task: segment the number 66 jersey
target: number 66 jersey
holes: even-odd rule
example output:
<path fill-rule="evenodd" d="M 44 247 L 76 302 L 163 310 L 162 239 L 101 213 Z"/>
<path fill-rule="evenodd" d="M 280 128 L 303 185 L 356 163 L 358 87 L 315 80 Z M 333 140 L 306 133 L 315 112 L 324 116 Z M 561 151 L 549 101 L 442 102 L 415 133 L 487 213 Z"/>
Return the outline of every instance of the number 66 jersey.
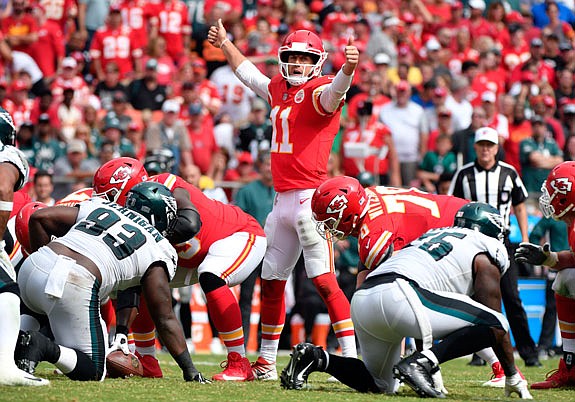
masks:
<path fill-rule="evenodd" d="M 389 244 L 393 244 L 393 251 L 399 250 L 426 232 L 431 229 L 452 226 L 456 212 L 469 201 L 452 196 L 430 194 L 413 188 L 408 190 L 398 188 L 379 186 L 366 188 L 366 192 L 369 198 L 368 210 L 360 228 L 358 239 L 358 246 L 360 261 L 369 269 L 376 268 L 386 257 Z"/>
<path fill-rule="evenodd" d="M 414 281 L 423 288 L 433 291 L 444 291 L 465 294 L 469 296 L 473 296 L 473 262 L 476 255 L 485 253 L 503 275 L 509 267 L 509 260 L 507 251 L 503 242 L 483 234 L 477 230 L 457 227 L 447 227 L 438 229 L 432 229 L 414 241 L 369 274 L 368 278 L 377 275 L 393 272 L 404 276 Z"/>
<path fill-rule="evenodd" d="M 152 264 L 159 261 L 164 262 L 170 281 L 175 274 L 177 255 L 175 250 L 165 238 L 141 215 L 117 204 L 108 202 L 98 198 L 92 198 L 78 204 L 79 210 L 75 225 L 64 236 L 53 240 L 85 256 L 95 263 L 102 275 L 102 282 L 99 295 L 101 299 L 116 291 L 139 285 L 141 279 Z"/>

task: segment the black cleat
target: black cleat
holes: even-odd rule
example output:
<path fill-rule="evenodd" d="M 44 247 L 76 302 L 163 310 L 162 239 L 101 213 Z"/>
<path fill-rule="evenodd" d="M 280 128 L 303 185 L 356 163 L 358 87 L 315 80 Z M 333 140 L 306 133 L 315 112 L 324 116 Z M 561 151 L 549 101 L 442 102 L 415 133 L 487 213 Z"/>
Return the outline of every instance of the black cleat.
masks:
<path fill-rule="evenodd" d="M 439 370 L 439 366 L 434 363 L 426 356 L 419 352 L 414 352 L 413 354 L 400 360 L 400 362 L 393 366 L 393 371 L 394 377 L 410 386 L 420 397 L 445 398 L 444 394 L 435 389 L 432 375 Z"/>
<path fill-rule="evenodd" d="M 281 381 L 281 386 L 286 389 L 302 389 L 308 378 L 309 374 L 322 368 L 325 364 L 325 354 L 322 348 L 309 343 L 300 343 L 294 347 L 290 360 L 286 368 L 281 373 L 280 379 Z"/>
<path fill-rule="evenodd" d="M 36 331 L 20 331 L 17 342 L 14 354 L 15 361 L 18 368 L 31 374 L 35 373 L 36 366 L 42 361 L 46 360 L 46 355 L 51 346 L 52 341 L 44 335 Z"/>

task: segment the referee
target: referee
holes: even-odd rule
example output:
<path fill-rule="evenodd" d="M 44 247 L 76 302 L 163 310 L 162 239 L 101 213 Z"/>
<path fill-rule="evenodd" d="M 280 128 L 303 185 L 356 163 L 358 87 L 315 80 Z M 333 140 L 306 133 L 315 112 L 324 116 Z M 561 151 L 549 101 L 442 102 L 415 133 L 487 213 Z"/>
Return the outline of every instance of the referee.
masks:
<path fill-rule="evenodd" d="M 496 156 L 499 147 L 498 142 L 499 137 L 497 131 L 489 127 L 482 127 L 475 132 L 474 147 L 477 156 L 475 161 L 462 166 L 455 174 L 448 194 L 474 201 L 485 202 L 497 208 L 503 217 L 506 227 L 505 244 L 509 250 L 509 218 L 512 207 L 517 218 L 523 242 L 528 241 L 527 215 L 525 203 L 528 194 L 516 170 L 509 164 L 497 161 Z M 517 266 L 513 264 L 501 280 L 501 286 L 502 298 L 506 313 L 516 344 L 517 351 L 525 362 L 526 366 L 540 366 L 536 346 L 530 335 L 525 311 L 518 293 L 518 277 Z"/>

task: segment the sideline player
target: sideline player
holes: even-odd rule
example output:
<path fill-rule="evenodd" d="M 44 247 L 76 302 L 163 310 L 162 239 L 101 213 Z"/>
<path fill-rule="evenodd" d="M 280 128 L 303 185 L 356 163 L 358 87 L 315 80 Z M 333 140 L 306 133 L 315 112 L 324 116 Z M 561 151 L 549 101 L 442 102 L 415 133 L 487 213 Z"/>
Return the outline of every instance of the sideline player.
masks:
<path fill-rule="evenodd" d="M 439 365 L 444 362 L 490 346 L 494 346 L 506 374 L 506 397 L 515 392 L 525 399 L 531 399 L 526 382 L 516 369 L 508 331 L 508 323 L 501 311 L 500 278 L 509 267 L 509 260 L 503 241 L 503 221 L 497 209 L 485 203 L 468 203 L 458 211 L 453 226 L 446 228 L 432 229 L 374 269 L 352 298 L 351 311 L 364 361 L 327 354 L 319 347 L 306 343 L 296 345 L 289 363 L 282 373 L 282 386 L 289 389 L 300 389 L 312 371 L 325 371 L 357 391 L 395 393 L 401 379 L 423 397 L 444 397 L 445 393 Z M 423 340 L 423 350 L 400 360 L 401 343 L 404 336 Z M 392 247 L 389 237 L 384 244 L 385 249 Z M 443 339 L 438 343 L 432 343 L 436 339 Z"/>
<path fill-rule="evenodd" d="M 176 274 L 170 285 L 172 288 L 183 287 L 199 282 L 205 294 L 208 311 L 228 350 L 227 365 L 223 372 L 215 375 L 212 379 L 224 381 L 247 381 L 254 380 L 249 360 L 245 356 L 245 351 L 241 312 L 237 299 L 229 288 L 240 284 L 252 273 L 262 260 L 266 249 L 266 243 L 264 231 L 256 220 L 236 206 L 228 205 L 209 199 L 197 188 L 178 176 L 165 173 L 148 179 L 165 185 L 172 192 L 178 203 L 178 216 L 186 214 L 186 205 L 193 204 L 202 222 L 201 228 L 195 236 L 171 242 L 176 248 L 178 259 Z M 122 168 L 123 164 L 111 161 L 99 168 L 94 180 L 94 191 L 97 196 L 107 189 L 107 194 L 115 193 L 120 204 L 125 190 L 113 192 L 111 188 L 122 185 L 112 176 L 107 176 L 104 172 L 114 172 Z M 141 311 L 132 326 L 133 332 L 152 333 L 155 329 L 146 322 L 145 316 Z"/>
<path fill-rule="evenodd" d="M 15 356 L 19 366 L 33 372 L 38 362 L 48 361 L 54 364 L 70 379 L 82 381 L 99 381 L 105 377 L 105 360 L 107 349 L 106 327 L 100 315 L 100 301 L 114 292 L 140 285 L 148 303 L 150 313 L 167 348 L 182 370 L 185 381 L 206 382 L 194 366 L 186 346 L 181 327 L 172 310 L 169 282 L 175 274 L 177 254 L 167 239 L 173 235 L 176 224 L 176 202 L 168 189 L 157 183 L 141 183 L 130 190 L 126 200 L 127 208 L 96 198 L 80 203 L 77 208 L 60 206 L 39 209 L 30 217 L 29 226 L 32 253 L 21 266 L 18 280 L 24 301 L 32 310 L 48 315 L 55 342 L 37 331 L 21 332 Z M 52 235 L 58 237 L 51 242 Z"/>
<path fill-rule="evenodd" d="M 550 389 L 571 387 L 575 386 L 575 268 L 575 256 L 573 252 L 575 248 L 575 162 L 567 161 L 554 167 L 541 187 L 542 194 L 539 200 L 540 208 L 544 216 L 563 221 L 568 225 L 568 239 L 571 250 L 555 252 L 551 252 L 548 243 L 543 246 L 527 243 L 521 243 L 515 254 L 515 259 L 519 262 L 525 262 L 537 265 L 545 265 L 558 272 L 552 286 L 555 293 L 557 312 L 562 341 L 563 356 L 560 360 L 558 369 L 550 374 L 545 380 L 531 385 L 531 389 Z"/>
<path fill-rule="evenodd" d="M 5 243 L 4 238 L 8 221 L 14 206 L 14 192 L 22 188 L 28 179 L 29 167 L 25 157 L 15 146 L 16 132 L 12 118 L 6 110 L 0 107 L 0 178 L 0 234 L 1 238 L 0 245 L 0 385 L 20 385 L 35 386 L 48 385 L 49 381 L 35 377 L 17 368 L 14 361 L 14 349 L 17 341 L 20 325 L 20 306 L 19 289 L 16 283 L 16 273 L 5 250 Z"/>
<path fill-rule="evenodd" d="M 235 74 L 242 82 L 270 104 L 272 125 L 271 162 L 274 188 L 277 193 L 275 203 L 264 228 L 268 239 L 268 247 L 262 267 L 262 294 L 261 317 L 262 339 L 259 358 L 252 366 L 255 378 L 262 380 L 277 380 L 276 358 L 279 340 L 285 321 L 285 306 L 284 293 L 286 282 L 302 251 L 307 275 L 311 279 L 327 307 L 333 328 L 344 356 L 357 356 L 354 331 L 350 316 L 349 302 L 337 282 L 334 272 L 333 251 L 330 243 L 322 239 L 313 228 L 310 203 L 313 192 L 327 177 L 327 164 L 333 140 L 339 128 L 341 108 L 359 60 L 359 53 L 351 35 L 344 49 L 345 63 L 335 76 L 321 76 L 321 70 L 327 56 L 320 38 L 311 31 L 298 30 L 286 36 L 278 52 L 280 73 L 270 80 L 232 44 L 220 19 L 209 31 L 208 39 L 211 44 L 221 49 Z"/>

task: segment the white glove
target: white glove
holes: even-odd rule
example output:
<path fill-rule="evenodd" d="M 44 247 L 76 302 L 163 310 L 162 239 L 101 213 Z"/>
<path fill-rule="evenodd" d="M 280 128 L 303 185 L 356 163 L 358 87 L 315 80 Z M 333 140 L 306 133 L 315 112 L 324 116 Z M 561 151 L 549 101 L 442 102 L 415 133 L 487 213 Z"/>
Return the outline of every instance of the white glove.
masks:
<path fill-rule="evenodd" d="M 435 390 L 447 396 L 448 392 L 444 386 L 442 375 L 440 370 L 439 369 L 436 373 L 432 374 L 432 378 L 434 385 Z"/>
<path fill-rule="evenodd" d="M 130 353 L 128 344 L 128 340 L 126 335 L 122 333 L 120 333 L 115 335 L 114 340 L 110 348 L 109 353 L 114 352 L 112 351 L 121 350 L 126 356 Z"/>
<path fill-rule="evenodd" d="M 557 253 L 551 251 L 549 243 L 546 243 L 542 246 L 526 242 L 522 242 L 516 250 L 514 257 L 517 262 L 528 263 L 535 265 L 544 265 L 550 267 L 554 267 L 558 261 Z"/>
<path fill-rule="evenodd" d="M 505 382 L 505 396 L 510 397 L 513 393 L 517 393 L 521 399 L 533 399 L 528 389 L 528 384 L 526 380 L 522 379 L 519 373 L 517 373 L 512 376 L 507 376 Z"/>

